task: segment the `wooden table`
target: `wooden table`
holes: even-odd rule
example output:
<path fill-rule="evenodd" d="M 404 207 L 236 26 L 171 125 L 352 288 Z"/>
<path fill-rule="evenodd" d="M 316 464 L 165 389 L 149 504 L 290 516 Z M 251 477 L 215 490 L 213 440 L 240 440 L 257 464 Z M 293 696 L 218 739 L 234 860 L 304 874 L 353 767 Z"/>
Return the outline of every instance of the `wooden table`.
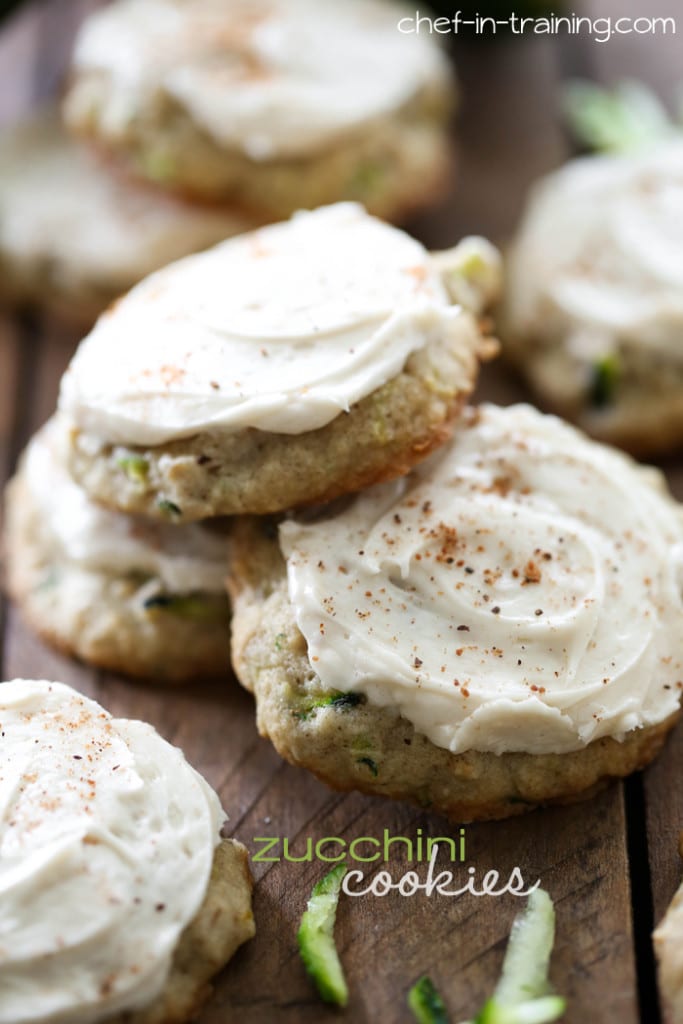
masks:
<path fill-rule="evenodd" d="M 683 819 L 683 727 L 651 770 L 575 807 L 540 811 L 517 820 L 467 827 L 468 860 L 480 874 L 493 867 L 504 877 L 518 864 L 529 881 L 540 878 L 556 901 L 558 928 L 552 977 L 557 989 L 568 997 L 567 1024 L 655 1024 L 660 1020 L 650 934 L 676 888 L 681 871 L 676 846 Z M 302 969 L 294 936 L 309 891 L 324 869 L 318 862 L 254 864 L 257 937 L 240 951 L 217 982 L 215 997 L 201 1017 L 202 1024 L 306 1024 L 344 1019 L 357 1024 L 408 1022 L 405 993 L 417 976 L 427 971 L 444 994 L 456 1021 L 473 1015 L 495 983 L 510 923 L 519 903 L 512 897 L 400 897 L 343 899 L 338 912 L 337 937 L 352 994 L 345 1016 L 322 1006 Z M 447 822 L 398 803 L 331 792 L 305 772 L 286 765 L 255 731 L 252 701 L 231 678 L 172 692 L 139 685 L 68 661 L 47 649 L 30 634 L 13 607 L 2 605 L 2 675 L 62 679 L 98 699 L 115 714 L 148 719 L 215 785 L 230 815 L 229 829 L 254 850 L 253 836 L 287 836 L 300 852 L 306 838 L 396 835 L 438 835 L 454 831 Z M 447 203 L 411 227 L 429 246 L 446 246 L 468 231 L 504 240 L 514 226 L 529 181 L 567 156 L 567 145 L 557 118 L 557 87 L 561 76 L 582 71 L 606 82 L 623 73 L 635 74 L 670 96 L 680 73 L 681 44 L 675 38 L 625 37 L 602 44 L 581 40 L 516 39 L 513 43 L 460 45 L 456 53 L 464 98 L 458 130 L 462 151 L 457 184 Z M 38 317 L 0 320 L 0 473 L 8 475 L 22 446 L 54 408 L 59 378 L 78 339 L 59 327 Z M 29 7 L 0 33 L 0 120 L 6 121 L 57 87 L 75 25 L 95 2 L 52 0 Z M 526 396 L 501 365 L 486 370 L 478 396 L 506 402 Z M 596 0 L 588 5 L 592 14 L 654 13 L 632 1 Z M 675 491 L 683 498 L 683 471 L 673 461 L 666 467 Z M 397 851 L 388 868 L 396 879 L 408 868 L 405 857 Z M 677 0 L 659 4 L 656 14 L 677 14 Z"/>

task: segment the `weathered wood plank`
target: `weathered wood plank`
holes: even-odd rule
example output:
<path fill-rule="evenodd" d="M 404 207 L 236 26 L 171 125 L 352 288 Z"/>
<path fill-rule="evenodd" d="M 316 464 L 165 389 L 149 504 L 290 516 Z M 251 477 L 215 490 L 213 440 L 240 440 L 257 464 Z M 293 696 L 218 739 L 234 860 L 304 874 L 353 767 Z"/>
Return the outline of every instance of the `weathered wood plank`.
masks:
<path fill-rule="evenodd" d="M 86 13 L 101 4 L 100 0 L 50 0 L 49 4 L 41 0 L 35 0 L 15 12 L 3 29 L 0 39 L 0 126 L 14 121 L 32 105 L 43 102 L 55 96 L 60 89 L 77 28 Z"/>
<path fill-rule="evenodd" d="M 658 761 L 649 769 L 645 780 L 648 838 L 653 899 L 654 924 L 661 919 L 674 893 L 683 879 L 683 868 L 678 851 L 679 834 L 683 831 L 683 795 L 679 781 L 683 775 L 683 731 L 679 725 Z"/>
<path fill-rule="evenodd" d="M 518 39 L 514 46 L 483 41 L 476 45 L 456 47 L 455 52 L 461 95 L 460 107 L 457 118 L 456 167 L 452 191 L 439 206 L 417 219 L 409 228 L 434 248 L 447 247 L 464 234 L 482 234 L 497 241 L 505 241 L 513 230 L 529 185 L 533 178 L 561 162 L 566 152 L 563 134 L 556 115 L 555 99 L 559 70 L 558 46 L 554 41 L 539 37 Z"/>
<path fill-rule="evenodd" d="M 557 899 L 559 936 L 553 980 L 571 999 L 568 1021 L 621 1019 L 636 1022 L 631 941 L 623 926 L 621 907 L 628 902 L 627 866 L 619 829 L 622 814 L 620 790 L 614 789 L 590 804 L 568 810 L 548 811 L 508 823 L 468 827 L 469 862 L 464 868 L 452 868 L 461 879 L 470 863 L 480 876 L 493 867 L 504 877 L 518 864 L 531 882 L 539 876 Z M 404 1003 L 407 987 L 427 970 L 445 993 L 455 1021 L 472 1015 L 491 988 L 500 965 L 505 940 L 516 905 L 512 898 L 398 896 L 380 898 L 369 896 L 342 904 L 339 915 L 340 948 L 352 983 L 351 1019 L 355 1021 L 407 1021 Z M 250 1022 L 335 1020 L 335 1013 L 323 1011 L 313 998 L 291 950 L 304 895 L 322 871 L 319 865 L 276 864 L 259 881 L 258 900 L 269 909 L 276 907 L 281 935 L 261 935 L 244 951 L 241 971 L 227 974 L 216 1002 L 206 1014 L 207 1024 L 218 1024 L 224 1005 L 238 1004 Z M 306 835 L 378 835 L 385 826 L 395 835 L 415 837 L 418 827 L 427 835 L 449 834 L 449 824 L 428 815 L 358 797 L 330 798 L 313 821 L 303 817 Z M 400 852 L 392 856 L 389 870 L 396 880 L 411 866 Z M 415 869 L 423 879 L 427 873 L 423 864 Z M 273 966 L 264 980 L 264 963 Z"/>
<path fill-rule="evenodd" d="M 11 460 L 16 409 L 15 398 L 17 393 L 19 377 L 19 340 L 16 325 L 8 317 L 0 317 L 0 478 L 5 480 Z"/>
<path fill-rule="evenodd" d="M 683 879 L 683 866 L 678 851 L 679 835 L 683 830 L 683 788 L 680 784 L 683 774 L 683 723 L 676 728 L 663 753 L 645 775 L 645 792 L 647 819 L 647 838 L 650 863 L 654 924 L 661 919 L 674 893 Z M 679 500 L 683 502 L 683 467 L 674 460 L 669 460 L 661 466 L 666 472 L 672 491 Z"/>
<path fill-rule="evenodd" d="M 34 74 L 35 58 L 39 42 L 38 29 L 40 14 L 36 7 L 32 6 L 29 10 L 21 10 L 11 17 L 0 35 L 0 125 L 10 123 L 16 119 L 32 102 L 35 90 Z"/>
<path fill-rule="evenodd" d="M 0 320 L 0 485 L 4 485 L 10 471 L 14 456 L 16 407 L 16 398 L 18 391 L 20 371 L 20 354 L 18 333 L 15 325 L 9 318 L 2 316 Z M 7 629 L 8 603 L 3 590 L 0 594 L 0 658 L 2 658 Z M 0 530 L 4 521 L 4 510 L 0 502 Z"/>

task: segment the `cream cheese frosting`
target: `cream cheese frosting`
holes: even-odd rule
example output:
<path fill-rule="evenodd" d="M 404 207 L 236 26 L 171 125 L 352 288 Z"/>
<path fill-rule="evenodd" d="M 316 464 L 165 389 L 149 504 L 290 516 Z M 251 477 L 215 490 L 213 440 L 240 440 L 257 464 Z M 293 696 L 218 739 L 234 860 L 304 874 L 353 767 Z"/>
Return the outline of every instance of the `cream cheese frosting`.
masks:
<path fill-rule="evenodd" d="M 286 521 L 280 528 L 280 543 L 287 562 L 289 594 L 313 669 L 326 689 L 364 692 L 372 703 L 397 710 L 436 745 L 458 753 L 467 750 L 543 754 L 576 751 L 604 735 L 621 740 L 631 730 L 660 722 L 678 709 L 683 683 L 683 516 L 656 471 L 644 469 L 622 454 L 590 441 L 572 427 L 527 406 L 504 408 L 484 404 L 456 434 L 453 442 L 404 479 L 359 494 L 344 511 L 315 522 Z"/>
<path fill-rule="evenodd" d="M 228 559 L 228 544 L 226 538 L 202 524 L 175 525 L 113 512 L 91 501 L 71 477 L 66 467 L 69 423 L 57 414 L 29 443 L 24 462 L 24 480 L 43 517 L 45 540 L 50 537 L 59 557 L 87 571 L 102 572 L 119 576 L 129 573 L 148 573 L 158 587 L 171 594 L 202 592 L 222 594 Z"/>
<path fill-rule="evenodd" d="M 101 319 L 80 347 L 63 380 L 59 405 L 86 434 L 114 443 L 152 446 L 206 431 L 238 431 L 249 427 L 282 434 L 297 434 L 318 429 L 400 373 L 410 355 L 433 341 L 472 335 L 471 315 L 452 302 L 444 280 L 444 253 L 436 264 L 422 245 L 404 233 L 368 215 L 359 204 L 343 203 L 295 215 L 291 220 L 225 242 L 211 250 L 176 263 L 145 280 Z M 481 259 L 490 258 L 482 240 L 478 241 Z M 460 262 L 458 246 L 450 254 L 455 266 Z"/>
<path fill-rule="evenodd" d="M 507 315 L 511 331 L 518 336 L 559 337 L 574 356 L 588 359 L 607 354 L 622 343 L 680 362 L 683 351 L 683 241 L 679 227 L 683 223 L 683 142 L 662 143 L 644 153 L 576 159 L 541 182 L 532 193 L 508 266 Z"/>
<path fill-rule="evenodd" d="M 129 185 L 104 172 L 89 156 L 63 134 L 55 112 L 48 111 L 3 133 L 0 149 L 0 246 L 16 264 L 31 274 L 44 260 L 52 264 L 51 273 L 59 285 L 76 289 L 95 284 L 114 295 L 173 259 L 204 248 L 248 228 L 248 221 L 234 213 L 189 205 L 150 190 Z"/>
<path fill-rule="evenodd" d="M 2 737 L 0 748 L 0 888 L 3 910 L 0 920 L 0 1023 L 7 1024 L 87 1024 L 151 1004 L 163 989 L 181 932 L 197 913 L 205 897 L 224 815 L 217 796 L 182 755 L 145 723 L 112 718 L 100 705 L 58 682 L 16 680 L 0 686 Z"/>
<path fill-rule="evenodd" d="M 159 105 L 165 100 L 178 104 L 198 126 L 225 147 L 243 152 L 254 160 L 305 156 L 403 106 L 428 85 L 449 86 L 450 74 L 446 57 L 429 35 L 404 35 L 397 28 L 403 9 L 379 0 L 260 0 L 194 0 L 121 0 L 86 19 L 77 41 L 73 62 L 75 71 L 108 75 L 111 84 L 108 103 L 100 114 L 107 134 L 124 134 L 128 123 L 149 103 Z"/>

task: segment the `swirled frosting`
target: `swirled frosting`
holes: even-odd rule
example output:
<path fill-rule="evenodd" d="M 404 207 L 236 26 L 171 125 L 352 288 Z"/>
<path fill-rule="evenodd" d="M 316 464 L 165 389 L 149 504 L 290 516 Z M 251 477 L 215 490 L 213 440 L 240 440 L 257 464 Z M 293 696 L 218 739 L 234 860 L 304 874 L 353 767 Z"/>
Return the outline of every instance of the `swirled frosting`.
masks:
<path fill-rule="evenodd" d="M 145 723 L 112 718 L 101 706 L 60 683 L 17 680 L 0 686 L 0 804 L 0 888 L 3 912 L 0 916 L 0 1023 L 5 1024 L 88 1024 L 151 1004 L 164 988 L 179 935 L 197 913 L 205 897 L 224 815 L 216 795 L 180 753 Z"/>
<path fill-rule="evenodd" d="M 63 380 L 59 405 L 83 431 L 108 441 L 143 445 L 158 444 L 210 430 L 236 431 L 250 427 L 287 435 L 319 429 L 399 373 L 412 353 L 435 341 L 451 338 L 470 348 L 478 339 L 469 314 L 452 302 L 444 280 L 444 254 L 439 254 L 439 270 L 424 247 L 404 233 L 368 215 L 359 204 L 343 203 L 296 215 L 289 221 L 232 239 L 204 253 L 189 257 L 151 276 L 102 317 L 80 347 Z M 485 245 L 479 242 L 480 259 L 489 259 Z M 458 246 L 451 253 L 455 265 L 460 260 Z M 471 262 L 471 241 L 465 254 Z"/>
<path fill-rule="evenodd" d="M 621 739 L 631 730 L 660 722 L 678 708 L 683 679 L 683 517 L 655 471 L 643 469 L 624 455 L 593 442 L 559 420 L 522 405 L 504 409 L 485 404 L 459 431 L 451 444 L 404 479 L 360 494 L 344 511 L 312 523 L 287 521 L 280 528 L 280 542 L 287 561 L 289 594 L 312 667 L 327 689 L 364 692 L 372 703 L 396 709 L 435 744 L 453 751 L 560 753 L 577 750 L 603 735 Z"/>
<path fill-rule="evenodd" d="M 397 30 L 404 8 L 376 0 L 230 0 L 193 0 L 122 0 L 88 17 L 81 30 L 74 53 L 74 71 L 104 74 L 110 78 L 109 100 L 100 115 L 107 134 L 125 133 L 127 124 L 148 104 L 159 105 L 165 100 L 179 105 L 195 123 L 222 145 L 245 153 L 253 160 L 305 156 L 384 115 L 393 114 L 427 86 L 449 87 L 449 65 L 439 46 L 427 35 L 407 35 Z M 77 93 L 67 101 L 67 117 L 70 103 L 78 103 Z"/>
<path fill-rule="evenodd" d="M 680 229 L 683 219 L 683 141 L 659 144 L 645 153 L 577 159 L 543 180 L 533 191 L 510 258 L 506 306 L 510 330 L 517 336 L 558 337 L 576 356 L 590 358 L 608 353 L 622 343 L 679 361 L 683 350 L 683 240 Z"/>
<path fill-rule="evenodd" d="M 14 264 L 34 272 L 48 262 L 54 283 L 75 288 L 100 287 L 107 296 L 124 290 L 149 273 L 173 259 L 204 248 L 248 228 L 247 220 L 236 213 L 191 206 L 147 189 L 134 187 L 106 173 L 82 149 L 66 138 L 55 113 L 50 110 L 3 133 L 0 149 L 0 247 L 10 254 Z"/>
<path fill-rule="evenodd" d="M 223 593 L 228 554 L 226 538 L 200 524 L 175 525 L 117 513 L 95 504 L 73 480 L 65 467 L 69 425 L 61 416 L 54 416 L 30 442 L 23 462 L 23 475 L 30 494 L 43 518 L 42 543 L 52 543 L 58 556 L 85 570 L 108 573 L 118 576 L 132 572 L 148 574 L 158 582 L 166 592 L 179 594 L 196 592 Z"/>

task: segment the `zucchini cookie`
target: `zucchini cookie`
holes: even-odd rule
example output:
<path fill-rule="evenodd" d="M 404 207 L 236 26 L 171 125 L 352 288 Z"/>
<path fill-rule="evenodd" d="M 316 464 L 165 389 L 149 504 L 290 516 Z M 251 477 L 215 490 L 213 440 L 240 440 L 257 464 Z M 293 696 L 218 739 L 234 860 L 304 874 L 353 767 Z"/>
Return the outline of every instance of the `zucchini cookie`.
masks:
<path fill-rule="evenodd" d="M 71 321 L 88 325 L 118 296 L 154 270 L 175 259 L 213 244 L 256 225 L 235 211 L 194 207 L 145 187 L 136 187 L 109 175 L 63 133 L 55 113 L 49 111 L 4 133 L 0 147 L 0 299 L 6 303 L 46 305 Z"/>
<path fill-rule="evenodd" d="M 510 816 L 542 804 L 583 799 L 609 780 L 643 767 L 655 756 L 678 715 L 683 677 L 683 520 L 660 475 L 587 438 L 563 422 L 522 405 L 504 409 L 485 404 L 460 424 L 452 443 L 402 480 L 378 486 L 314 517 L 288 519 L 279 526 L 249 517 L 237 530 L 230 579 L 233 602 L 233 664 L 241 683 L 255 694 L 259 727 L 286 759 L 307 768 L 334 787 L 407 799 L 461 821 Z"/>
<path fill-rule="evenodd" d="M 683 141 L 657 145 L 648 152 L 585 158 L 572 162 L 540 183 L 532 194 L 509 259 L 505 302 L 501 328 L 506 352 L 517 363 L 541 400 L 554 410 L 574 420 L 594 436 L 642 454 L 681 447 L 683 440 L 683 245 L 679 231 L 683 213 Z"/>
<path fill-rule="evenodd" d="M 5 547 L 9 591 L 34 629 L 44 640 L 92 664 L 159 682 L 181 682 L 197 676 L 224 674 L 229 660 L 230 611 L 224 585 L 228 557 L 227 538 L 218 528 L 199 524 L 180 526 L 121 515 L 93 504 L 71 478 L 64 464 L 68 425 L 56 416 L 31 440 L 15 478 L 8 484 Z"/>
<path fill-rule="evenodd" d="M 76 44 L 64 111 L 67 125 L 139 177 L 200 200 L 228 202 L 256 212 L 266 220 L 285 218 L 295 211 L 345 199 L 359 200 L 379 215 L 393 220 L 432 201 L 443 187 L 450 168 L 447 124 L 453 103 L 454 85 L 448 60 L 432 37 L 400 32 L 398 25 L 405 8 L 377 0 L 256 0 L 119 0 L 87 18 Z"/>
<path fill-rule="evenodd" d="M 477 315 L 497 289 L 497 252 L 483 240 L 467 239 L 452 251 L 432 256 L 408 235 L 371 217 L 357 204 L 347 203 L 295 215 L 290 221 L 251 233 L 179 262 L 149 277 L 102 317 L 80 347 L 62 381 L 60 406 L 74 423 L 69 459 L 72 474 L 95 500 L 118 509 L 179 522 L 216 515 L 271 512 L 328 499 L 401 474 L 450 436 L 453 424 L 476 380 L 478 360 L 494 353 L 496 345 L 484 337 Z"/>
<path fill-rule="evenodd" d="M 179 1024 L 191 1020 L 210 994 L 209 980 L 254 933 L 248 854 L 241 844 L 220 834 L 225 816 L 216 793 L 175 748 L 144 722 L 112 718 L 100 705 L 58 682 L 18 680 L 0 685 L 1 749 L 4 812 L 0 829 L 0 876 L 4 910 L 0 923 L 0 1020 L 3 1024 L 65 1022 L 72 1024 Z"/>

